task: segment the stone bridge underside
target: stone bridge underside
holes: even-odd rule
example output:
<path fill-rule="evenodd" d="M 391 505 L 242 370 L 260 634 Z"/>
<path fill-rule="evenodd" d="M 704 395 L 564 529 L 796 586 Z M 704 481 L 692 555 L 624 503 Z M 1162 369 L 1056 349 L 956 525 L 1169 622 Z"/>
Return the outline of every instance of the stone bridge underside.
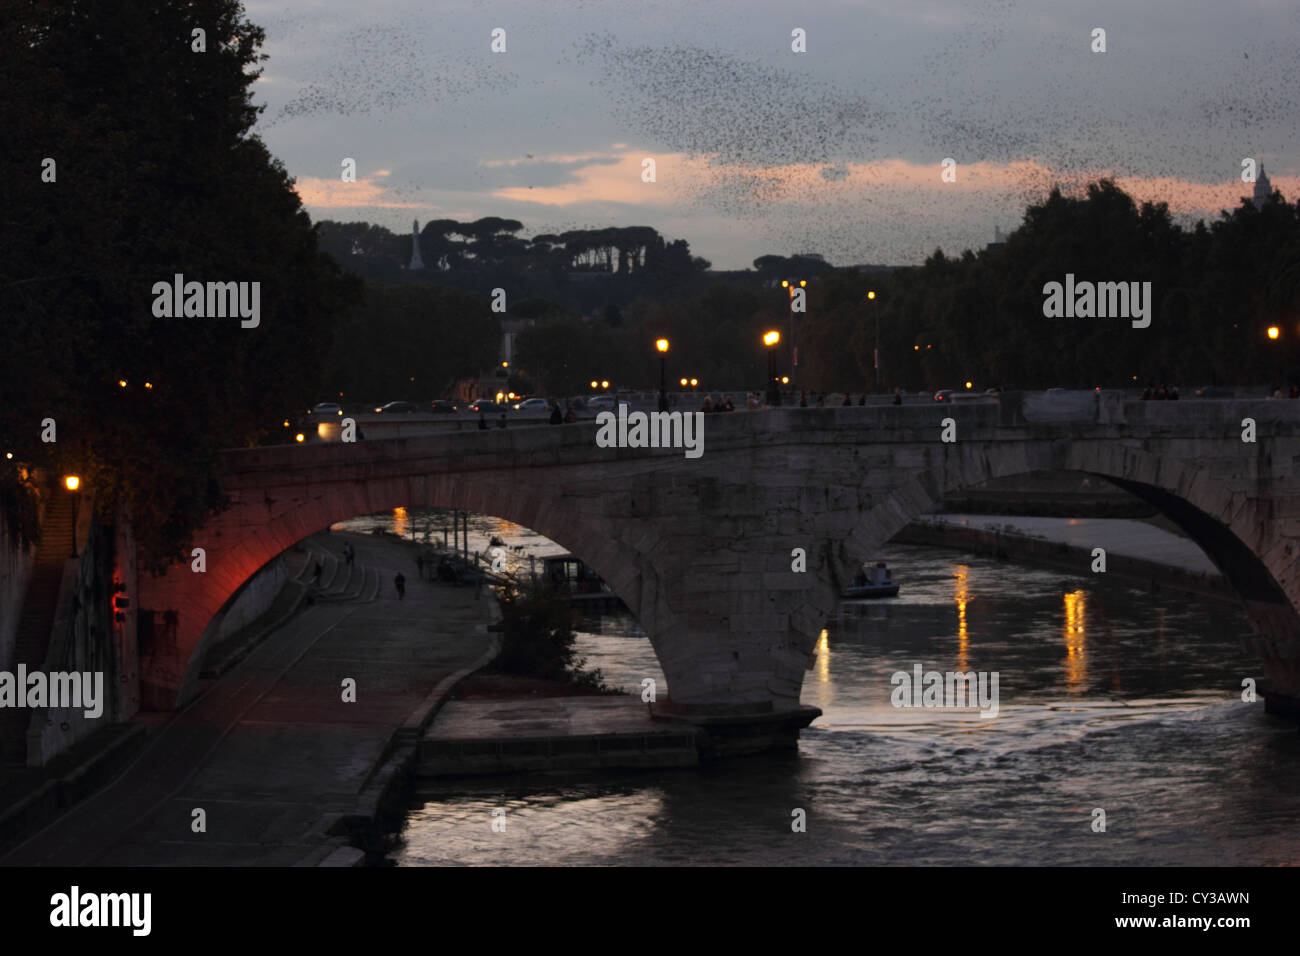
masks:
<path fill-rule="evenodd" d="M 1018 396 L 1006 395 L 999 404 L 767 410 L 705 416 L 703 457 L 687 459 L 680 449 L 600 449 L 595 443 L 596 424 L 518 428 L 355 443 L 261 448 L 226 453 L 222 485 L 234 504 L 209 522 L 193 543 L 208 552 L 205 574 L 177 566 L 160 578 L 141 578 L 139 607 L 170 619 L 142 664 L 142 690 L 152 707 L 174 707 L 193 695 L 208 622 L 251 575 L 285 549 L 336 521 L 402 506 L 457 508 L 506 518 L 549 537 L 579 555 L 611 585 L 648 633 L 669 683 L 669 710 L 698 715 L 739 715 L 795 709 L 821 627 L 835 613 L 839 586 L 889 538 L 951 491 L 1031 470 L 1072 470 L 1105 477 L 1155 503 L 1197 539 L 1235 587 L 1255 628 L 1254 647 L 1274 688 L 1300 697 L 1300 488 L 1293 475 L 1300 456 L 1300 402 L 1111 402 L 1088 422 L 1027 423 Z M 941 441 L 941 421 L 951 415 L 958 424 L 955 444 Z M 1243 443 L 1241 419 L 1258 420 L 1258 442 Z M 807 572 L 791 571 L 794 548 L 808 552 Z"/>

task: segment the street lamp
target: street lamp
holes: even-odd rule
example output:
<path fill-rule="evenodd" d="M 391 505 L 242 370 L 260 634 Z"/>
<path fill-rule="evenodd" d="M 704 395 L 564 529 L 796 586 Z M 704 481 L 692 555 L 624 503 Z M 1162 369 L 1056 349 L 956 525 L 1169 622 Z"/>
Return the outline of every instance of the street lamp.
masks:
<path fill-rule="evenodd" d="M 878 394 L 881 389 L 880 353 L 879 313 L 877 309 L 875 312 L 875 345 L 874 352 L 875 386 L 874 392 Z M 869 301 L 875 300 L 876 295 L 875 290 L 868 290 L 865 297 Z"/>
<path fill-rule="evenodd" d="M 763 335 L 762 342 L 768 348 L 769 364 L 768 400 L 770 405 L 779 407 L 780 397 L 775 372 L 775 346 L 780 342 L 780 333 L 776 330 L 770 330 Z"/>
<path fill-rule="evenodd" d="M 787 289 L 791 303 L 790 314 L 790 330 L 789 334 L 792 351 L 792 373 L 797 367 L 798 352 L 794 342 L 794 311 L 792 305 L 795 288 L 795 283 L 790 280 L 782 280 L 782 287 Z M 798 280 L 798 286 L 805 289 L 807 285 L 807 280 Z"/>
<path fill-rule="evenodd" d="M 75 558 L 78 556 L 76 540 L 76 532 L 79 500 L 76 493 L 79 489 L 80 483 L 80 478 L 75 475 L 67 475 L 64 479 L 64 483 L 66 488 L 73 496 L 72 539 L 72 551 L 70 557 Z"/>
<path fill-rule="evenodd" d="M 1270 326 L 1267 330 L 1268 337 L 1272 340 L 1277 340 L 1280 335 L 1280 329 L 1276 326 Z"/>
<path fill-rule="evenodd" d="M 660 354 L 661 364 L 661 374 L 659 404 L 659 412 L 665 412 L 668 410 L 668 402 L 666 392 L 666 357 L 669 347 L 669 341 L 665 338 L 659 338 L 655 344 L 657 349 Z"/>

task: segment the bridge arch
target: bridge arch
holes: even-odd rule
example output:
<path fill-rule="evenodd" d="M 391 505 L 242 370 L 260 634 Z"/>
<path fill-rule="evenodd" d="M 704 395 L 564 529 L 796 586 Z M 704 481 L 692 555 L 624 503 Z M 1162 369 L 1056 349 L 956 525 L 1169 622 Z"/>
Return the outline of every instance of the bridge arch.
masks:
<path fill-rule="evenodd" d="M 270 516 L 252 535 L 240 537 L 233 547 L 223 547 L 224 529 L 205 542 L 211 583 L 184 603 L 192 625 L 180 628 L 172 650 L 171 672 L 180 671 L 175 704 L 185 704 L 195 693 L 203 662 L 215 629 L 211 625 L 250 579 L 289 548 L 331 525 L 361 515 L 379 513 L 402 507 L 436 507 L 497 516 L 536 531 L 579 556 L 607 582 L 641 624 L 643 588 L 632 586 L 641 576 L 623 566 L 614 550 L 601 546 L 613 536 L 609 517 L 583 508 L 579 500 L 537 485 L 519 487 L 513 476 L 487 474 L 469 481 L 455 476 L 425 476 L 420 479 L 362 483 L 339 495 L 314 495 L 300 499 L 282 511 L 274 511 L 275 500 L 268 495 Z M 155 705 L 170 708 L 168 687 L 153 695 Z M 184 567 L 171 569 L 168 576 L 186 575 Z M 672 666 L 660 660 L 667 676 Z"/>
<path fill-rule="evenodd" d="M 1029 445 L 1011 454 L 990 455 L 981 447 L 951 445 L 945 467 L 924 469 L 910 475 L 860 518 L 848 538 L 841 562 L 848 566 L 871 557 L 878 547 L 951 494 L 994 480 L 1038 472 L 1073 472 L 1098 477 L 1147 502 L 1179 526 L 1214 563 L 1237 596 L 1256 634 L 1249 647 L 1267 666 L 1274 682 L 1300 689 L 1300 613 L 1288 595 L 1287 584 L 1295 585 L 1298 545 L 1275 535 L 1269 505 L 1232 491 L 1213 476 L 1211 467 L 1192 461 L 1177 462 L 1145 450 L 1096 442 L 1072 442 Z"/>

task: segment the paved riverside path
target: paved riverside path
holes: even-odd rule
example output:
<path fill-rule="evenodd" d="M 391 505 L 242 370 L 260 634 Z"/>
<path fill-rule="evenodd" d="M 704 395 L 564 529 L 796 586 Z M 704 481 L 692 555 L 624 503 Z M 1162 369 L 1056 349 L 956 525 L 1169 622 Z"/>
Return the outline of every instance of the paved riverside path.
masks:
<path fill-rule="evenodd" d="M 377 599 L 367 603 L 316 604 L 297 615 L 212 685 L 193 704 L 156 731 L 140 756 L 121 776 L 0 859 L 0 865 L 288 865 L 316 863 L 334 849 L 324 831 L 343 812 L 349 812 L 393 734 L 422 703 L 441 679 L 481 659 L 491 644 L 484 626 L 494 609 L 488 594 L 418 580 L 410 547 L 382 537 L 337 534 L 312 538 L 309 545 L 341 554 L 343 540 L 353 541 L 358 563 L 378 569 L 382 586 Z M 343 678 L 356 679 L 356 703 L 342 703 Z M 399 569 L 407 577 L 405 600 L 398 599 L 391 581 Z M 191 826 L 195 807 L 206 811 L 206 833 L 194 833 Z"/>

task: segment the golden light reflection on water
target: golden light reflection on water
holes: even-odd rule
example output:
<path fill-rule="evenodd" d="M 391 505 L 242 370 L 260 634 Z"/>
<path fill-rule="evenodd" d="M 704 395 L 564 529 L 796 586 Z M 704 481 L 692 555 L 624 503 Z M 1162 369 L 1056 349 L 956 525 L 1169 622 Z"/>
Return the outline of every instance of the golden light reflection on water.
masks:
<path fill-rule="evenodd" d="M 826 709 L 833 699 L 833 687 L 830 676 L 830 652 L 828 634 L 828 630 L 823 628 L 814 649 L 815 659 L 813 668 L 816 676 L 816 705 Z"/>
<path fill-rule="evenodd" d="M 1079 693 L 1085 690 L 1087 675 L 1086 640 L 1086 593 L 1080 589 L 1064 594 L 1064 623 L 1063 638 L 1066 646 L 1065 673 L 1066 688 L 1068 693 Z"/>
<path fill-rule="evenodd" d="M 969 641 L 966 608 L 969 598 L 968 580 L 969 566 L 962 564 L 955 566 L 955 588 L 954 599 L 956 603 L 958 612 L 958 670 L 964 672 L 968 670 L 968 659 Z"/>
<path fill-rule="evenodd" d="M 403 537 L 409 532 L 410 519 L 406 507 L 398 507 L 393 511 L 394 533 L 399 537 Z"/>

